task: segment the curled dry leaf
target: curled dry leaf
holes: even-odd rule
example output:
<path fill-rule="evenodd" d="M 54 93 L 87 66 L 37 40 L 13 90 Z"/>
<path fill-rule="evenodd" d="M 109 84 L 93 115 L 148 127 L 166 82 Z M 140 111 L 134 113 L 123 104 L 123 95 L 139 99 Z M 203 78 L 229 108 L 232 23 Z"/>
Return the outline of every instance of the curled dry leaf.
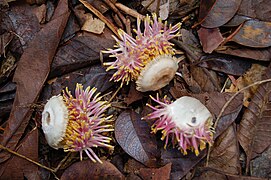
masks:
<path fill-rule="evenodd" d="M 58 45 L 61 35 L 64 30 L 66 23 L 70 13 L 68 9 L 67 1 L 60 1 L 57 8 L 52 21 L 51 21 L 40 31 L 38 33 L 33 40 L 29 43 L 27 48 L 22 55 L 14 76 L 14 80 L 17 84 L 16 96 L 14 101 L 12 110 L 3 135 L 0 139 L 1 144 L 10 148 L 14 150 L 18 142 L 23 134 L 28 122 L 31 115 L 31 108 L 26 106 L 32 104 L 36 101 L 50 70 L 50 66 Z M 1 150 L 0 157 L 0 162 L 7 160 L 11 155 L 2 151 Z M 29 83 L 34 81 L 35 79 L 35 83 Z"/>
<path fill-rule="evenodd" d="M 220 32 L 219 28 L 207 28 L 201 27 L 197 32 L 203 48 L 203 51 L 206 53 L 212 53 L 223 41 L 224 40 L 221 33 Z"/>
<path fill-rule="evenodd" d="M 271 143 L 271 136 L 270 132 L 271 126 L 271 117 L 270 119 L 271 113 L 271 82 L 263 84 L 259 85 L 259 86 L 250 103 L 244 114 L 239 127 L 238 132 L 238 139 L 246 154 L 249 161 L 257 156 L 265 150 Z M 271 72 L 270 67 L 266 70 L 266 72 L 262 79 L 271 78 Z"/>
<path fill-rule="evenodd" d="M 124 151 L 138 161 L 142 163 L 147 166 L 155 167 L 156 165 L 156 158 L 158 158 L 159 154 L 155 137 L 153 134 L 150 134 L 150 128 L 147 123 L 146 121 L 142 121 L 140 115 L 132 111 L 126 111 L 122 113 L 121 113 L 117 119 L 115 123 L 115 136 L 117 141 Z"/>
<path fill-rule="evenodd" d="M 205 17 L 204 20 L 201 25 L 206 28 L 214 28 L 219 27 L 225 24 L 226 23 L 234 16 L 238 9 L 241 3 L 241 0 L 226 0 L 228 1 L 220 0 L 216 0 L 213 6 Z M 203 4 L 202 2 L 201 4 Z"/>
<path fill-rule="evenodd" d="M 241 89 L 249 85 L 261 80 L 263 75 L 265 72 L 267 68 L 264 66 L 257 64 L 252 64 L 251 68 L 246 71 L 243 75 L 236 80 L 236 86 L 235 86 L 232 84 L 230 88 L 231 89 L 226 89 L 227 92 L 236 92 Z M 249 104 L 251 99 L 256 92 L 258 87 L 259 86 L 253 86 L 248 89 L 243 91 L 244 93 L 244 98 L 243 103 L 245 107 L 248 107 Z"/>
<path fill-rule="evenodd" d="M 267 22 L 255 20 L 249 20 L 244 23 L 240 29 L 233 37 L 231 40 L 242 45 L 252 47 L 262 48 L 271 46 L 271 30 L 270 32 L 271 26 L 271 22 Z"/>
<path fill-rule="evenodd" d="M 91 179 L 95 180 L 106 179 L 122 180 L 125 178 L 122 174 L 114 165 L 107 161 L 101 161 L 104 163 L 95 163 L 90 160 L 84 160 L 86 161 L 81 161 L 73 164 L 68 168 L 65 170 L 61 177 L 61 180 L 80 179 Z"/>

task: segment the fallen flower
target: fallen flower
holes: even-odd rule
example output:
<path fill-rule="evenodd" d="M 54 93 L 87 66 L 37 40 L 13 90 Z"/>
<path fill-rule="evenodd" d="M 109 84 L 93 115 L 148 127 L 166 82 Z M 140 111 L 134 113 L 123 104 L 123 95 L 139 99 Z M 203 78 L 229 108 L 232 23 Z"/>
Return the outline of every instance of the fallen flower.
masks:
<path fill-rule="evenodd" d="M 156 99 L 150 96 L 152 100 L 159 104 L 155 107 L 149 104 L 146 104 L 154 111 L 142 119 L 157 119 L 152 126 L 152 132 L 155 133 L 161 130 L 163 135 L 161 139 L 164 140 L 165 138 L 165 149 L 167 145 L 169 137 L 172 137 L 172 145 L 178 144 L 179 148 L 184 155 L 186 155 L 188 150 L 194 151 L 197 156 L 199 153 L 199 149 L 201 150 L 205 149 L 207 142 L 210 146 L 213 141 L 213 136 L 212 119 L 213 121 L 212 115 L 206 107 L 198 100 L 192 97 L 184 96 L 171 103 L 165 96 L 161 102 L 158 95 Z"/>
<path fill-rule="evenodd" d="M 151 20 L 150 15 L 144 18 L 144 32 L 142 33 L 140 29 L 141 20 L 138 17 L 137 24 L 136 37 L 135 39 L 122 30 L 118 31 L 121 40 L 114 37 L 117 43 L 115 47 L 117 49 L 110 49 L 102 52 L 112 54 L 111 57 L 116 57 L 116 61 L 104 63 L 105 66 L 108 66 L 107 71 L 113 69 L 117 70 L 110 79 L 116 82 L 121 81 L 121 86 L 126 83 L 127 85 L 131 81 L 136 81 L 138 91 L 155 91 L 167 85 L 173 78 L 178 68 L 178 64 L 179 60 L 172 55 L 175 55 L 175 50 L 169 40 L 180 35 L 178 32 L 182 23 L 178 23 L 172 27 L 171 25 L 167 29 L 167 21 L 164 25 L 161 20 L 154 13 Z"/>
<path fill-rule="evenodd" d="M 91 88 L 89 87 L 84 90 L 82 84 L 76 84 L 75 97 L 73 97 L 70 91 L 66 88 L 62 95 L 54 96 L 46 103 L 42 116 L 42 128 L 46 139 L 49 145 L 55 149 L 64 148 L 64 151 L 79 152 L 81 161 L 83 150 L 93 162 L 102 162 L 95 153 L 92 148 L 101 147 L 114 148 L 109 144 L 111 139 L 111 138 L 103 135 L 104 132 L 114 131 L 109 123 L 112 116 L 105 116 L 104 113 L 110 105 L 106 101 L 102 101 L 98 92 L 95 96 L 96 88 L 89 89 Z"/>

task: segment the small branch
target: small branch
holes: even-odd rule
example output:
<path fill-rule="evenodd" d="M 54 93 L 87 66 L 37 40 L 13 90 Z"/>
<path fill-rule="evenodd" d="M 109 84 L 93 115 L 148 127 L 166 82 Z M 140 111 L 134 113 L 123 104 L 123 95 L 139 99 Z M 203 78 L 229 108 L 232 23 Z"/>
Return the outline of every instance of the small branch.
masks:
<path fill-rule="evenodd" d="M 126 23 L 126 19 L 122 14 L 111 1 L 112 0 L 104 0 L 105 3 L 118 15 L 124 25 Z"/>
<path fill-rule="evenodd" d="M 115 97 L 122 87 L 123 86 L 119 86 L 119 87 L 112 96 L 108 102 L 111 103 L 112 101 Z"/>
<path fill-rule="evenodd" d="M 160 6 L 161 0 L 157 0 L 156 11 L 157 16 L 159 16 Z"/>
<path fill-rule="evenodd" d="M 230 98 L 224 105 L 221 110 L 216 120 L 215 121 L 214 126 L 214 130 L 215 130 L 217 126 L 220 119 L 221 119 L 222 115 L 226 109 L 235 97 L 242 92 L 254 86 L 269 82 L 271 82 L 271 79 L 267 79 L 259 81 L 258 81 L 243 88 L 238 91 L 232 96 Z M 211 146 L 209 146 L 208 151 L 207 157 L 206 166 L 208 166 L 209 158 L 210 158 Z"/>
<path fill-rule="evenodd" d="M 144 19 L 145 16 L 144 16 L 140 14 L 136 11 L 120 3 L 116 3 L 115 6 L 122 11 L 131 16 L 136 18 L 143 19 Z"/>
<path fill-rule="evenodd" d="M 79 0 L 82 4 L 94 14 L 103 21 L 116 36 L 119 37 L 119 35 L 117 31 L 118 28 L 111 22 L 101 13 L 91 5 L 91 4 L 84 0 Z"/>
<path fill-rule="evenodd" d="M 41 164 L 29 158 L 14 151 L 8 148 L 3 146 L 3 145 L 0 144 L 0 148 L 7 151 L 12 154 L 22 158 L 32 163 L 37 165 L 38 166 L 47 170 L 53 173 L 57 172 L 55 170 Z"/>

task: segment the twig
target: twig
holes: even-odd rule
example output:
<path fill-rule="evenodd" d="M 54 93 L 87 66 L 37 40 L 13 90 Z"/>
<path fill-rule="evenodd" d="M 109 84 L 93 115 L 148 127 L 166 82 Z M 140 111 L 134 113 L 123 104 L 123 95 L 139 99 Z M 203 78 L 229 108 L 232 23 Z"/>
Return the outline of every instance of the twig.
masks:
<path fill-rule="evenodd" d="M 119 86 L 119 87 L 112 96 L 108 102 L 111 103 L 109 102 L 113 102 L 112 101 L 117 94 L 120 90 L 122 87 L 123 86 Z"/>
<path fill-rule="evenodd" d="M 0 144 L 0 148 L 7 151 L 12 154 L 22 158 L 32 163 L 37 165 L 38 166 L 47 170 L 53 173 L 57 172 L 55 170 L 41 164 L 29 158 L 14 151 L 8 148 L 3 146 L 3 145 Z"/>
<path fill-rule="evenodd" d="M 126 33 L 130 35 L 131 36 L 132 36 L 131 23 L 130 19 L 128 17 L 125 24 L 126 28 Z"/>
<path fill-rule="evenodd" d="M 159 0 L 157 0 L 156 11 L 157 17 L 159 15 L 160 5 L 161 1 Z"/>
<path fill-rule="evenodd" d="M 118 15 L 124 25 L 126 23 L 126 19 L 122 14 L 111 1 L 112 0 L 104 0 L 105 3 Z"/>
<path fill-rule="evenodd" d="M 216 128 L 218 123 L 221 118 L 223 113 L 224 113 L 225 110 L 236 96 L 242 92 L 254 86 L 269 82 L 271 82 L 271 79 L 267 79 L 259 81 L 258 81 L 243 88 L 238 91 L 232 96 L 230 98 L 224 105 L 221 110 L 216 120 L 215 119 L 214 127 L 214 131 Z M 210 156 L 211 146 L 209 146 L 208 150 L 207 159 L 206 166 L 208 166 L 208 164 Z"/>
<path fill-rule="evenodd" d="M 60 167 L 64 164 L 72 152 L 70 152 L 63 158 L 65 159 L 62 159 L 60 163 L 58 165 L 54 170 L 56 173 L 58 171 Z"/>
<path fill-rule="evenodd" d="M 117 31 L 118 28 L 111 22 L 101 13 L 91 5 L 91 4 L 84 0 L 79 0 L 82 4 L 94 14 L 102 20 L 109 28 L 118 38 L 119 36 L 119 35 Z"/>
<path fill-rule="evenodd" d="M 143 19 L 144 19 L 144 16 L 140 14 L 136 11 L 120 3 L 116 3 L 115 6 L 122 11 L 131 16 L 136 18 Z"/>

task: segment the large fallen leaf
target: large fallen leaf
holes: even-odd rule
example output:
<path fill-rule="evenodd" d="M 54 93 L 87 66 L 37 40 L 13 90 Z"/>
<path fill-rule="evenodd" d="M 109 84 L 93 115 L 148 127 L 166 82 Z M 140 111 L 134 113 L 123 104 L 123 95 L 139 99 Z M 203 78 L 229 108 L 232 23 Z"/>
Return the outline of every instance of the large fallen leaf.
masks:
<path fill-rule="evenodd" d="M 219 53 L 227 54 L 240 57 L 254 59 L 254 60 L 265 61 L 270 61 L 271 57 L 271 47 L 265 48 L 260 48 L 262 49 L 256 48 L 242 47 L 238 47 L 232 46 L 234 47 L 229 47 L 224 46 L 220 49 L 215 51 Z"/>
<path fill-rule="evenodd" d="M 16 156 L 12 156 L 9 161 L 5 161 L 7 162 L 1 164 L 0 173 L 0 178 L 3 179 L 24 179 L 24 177 L 28 179 L 39 179 L 39 171 L 38 166 L 26 160 Z M 39 129 L 35 128 L 30 132 L 29 132 L 22 142 L 18 147 L 17 151 L 18 153 L 27 157 L 34 161 L 38 162 L 38 130 Z"/>
<path fill-rule="evenodd" d="M 216 54 L 212 54 L 207 56 L 202 57 L 201 62 L 197 65 L 201 67 L 202 67 L 227 74 L 231 75 L 240 76 L 244 74 L 251 66 L 252 62 L 247 60 L 246 60 L 231 56 L 220 55 Z"/>
<path fill-rule="evenodd" d="M 271 22 L 267 22 L 255 20 L 249 20 L 245 22 L 237 33 L 235 32 L 236 33 L 231 40 L 242 45 L 248 46 L 251 47 L 255 47 L 260 48 L 267 47 L 271 46 L 271 30 L 270 32 L 271 26 Z"/>
<path fill-rule="evenodd" d="M 242 2 L 238 11 L 238 14 L 254 18 L 254 19 L 258 19 L 264 21 L 271 21 L 271 1 L 269 0 L 242 0 Z"/>
<path fill-rule="evenodd" d="M 171 162 L 172 166 L 171 179 L 180 179 L 190 171 L 201 159 L 205 157 L 206 153 L 206 149 L 200 152 L 199 156 L 195 156 L 195 154 L 188 152 L 188 155 L 185 156 L 176 148 L 173 149 L 168 147 L 167 150 L 161 150 L 162 154 L 161 155 L 162 162 L 166 164 L 167 163 Z M 218 123 L 217 127 L 215 130 L 214 138 L 216 138 L 228 128 L 234 121 L 238 115 L 242 107 L 242 98 L 244 97 L 240 93 L 229 105 L 225 110 L 221 118 Z M 193 93 L 193 97 L 197 98 L 204 104 L 215 117 L 219 114 L 222 107 L 232 95 L 231 93 L 224 93 L 212 92 L 214 93 L 194 94 Z"/>
<path fill-rule="evenodd" d="M 65 170 L 61 177 L 61 180 L 80 179 L 87 179 L 98 180 L 105 179 L 103 180 L 111 179 L 122 180 L 125 178 L 122 174 L 114 165 L 107 161 L 101 161 L 104 163 L 95 163 L 90 160 L 85 160 L 87 161 L 82 161 L 75 163 Z"/>
<path fill-rule="evenodd" d="M 16 95 L 11 113 L 3 134 L 0 138 L 1 144 L 5 146 L 14 150 L 23 134 L 28 122 L 31 115 L 31 109 L 28 105 L 33 104 L 37 99 L 50 70 L 50 66 L 58 45 L 61 35 L 64 30 L 66 23 L 70 13 L 68 9 L 67 1 L 60 1 L 54 15 L 53 20 L 46 24 L 46 25 L 42 30 L 38 32 L 34 39 L 28 44 L 28 48 L 24 51 L 17 68 L 14 76 L 14 80 L 17 84 L 17 88 Z M 6 160 L 11 156 L 8 153 L 1 151 L 0 156 L 0 163 Z"/>
<path fill-rule="evenodd" d="M 156 139 L 154 135 L 150 133 L 151 130 L 146 121 L 141 120 L 141 116 L 133 111 L 124 111 L 124 112 L 120 114 L 115 123 L 115 136 L 117 141 L 124 151 L 138 161 L 142 163 L 147 166 L 155 166 L 157 165 L 156 160 L 158 158 L 159 154 L 157 147 Z"/>
<path fill-rule="evenodd" d="M 241 3 L 241 0 L 226 0 L 228 1 L 220 0 L 216 0 L 212 7 L 205 18 L 201 25 L 204 27 L 209 28 L 214 28 L 219 27 L 225 24 L 226 23 L 234 16 L 238 9 Z"/>
<path fill-rule="evenodd" d="M 105 28 L 104 33 L 100 35 L 97 35 L 90 33 L 85 32 L 73 38 L 65 45 L 59 48 L 53 61 L 52 65 L 52 69 L 50 73 L 50 77 L 54 77 L 85 67 L 96 63 L 100 63 L 100 51 L 112 47 L 115 43 L 114 39 L 111 37 L 112 33 L 108 28 Z"/>
<path fill-rule="evenodd" d="M 238 131 L 238 139 L 245 152 L 247 156 L 248 162 L 255 157 L 263 152 L 267 147 L 271 145 L 271 132 L 270 134 L 271 125 L 271 82 L 263 84 L 259 85 L 259 86 L 243 116 Z M 264 79 L 271 78 L 271 71 L 269 66 L 263 78 Z"/>
<path fill-rule="evenodd" d="M 203 51 L 206 53 L 211 53 L 222 43 L 224 39 L 221 34 L 219 28 L 207 28 L 201 27 L 197 32 L 203 48 Z"/>
<path fill-rule="evenodd" d="M 220 135 L 216 140 L 213 146 L 209 161 L 208 167 L 214 168 L 215 169 L 222 170 L 227 173 L 232 174 L 239 174 L 240 169 L 241 169 L 239 161 L 239 151 L 238 144 L 236 136 L 236 132 L 235 128 L 233 125 L 229 126 L 227 130 Z"/>

